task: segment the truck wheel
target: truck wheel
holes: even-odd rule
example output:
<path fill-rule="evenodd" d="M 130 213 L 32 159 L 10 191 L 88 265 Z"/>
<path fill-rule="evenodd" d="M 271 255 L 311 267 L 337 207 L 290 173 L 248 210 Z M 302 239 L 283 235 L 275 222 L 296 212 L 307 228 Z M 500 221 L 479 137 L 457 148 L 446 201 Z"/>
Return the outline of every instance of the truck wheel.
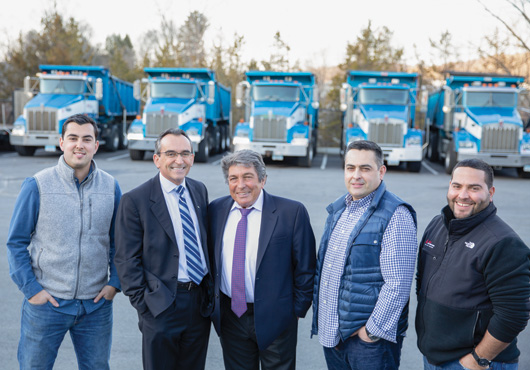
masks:
<path fill-rule="evenodd" d="M 307 149 L 307 154 L 303 157 L 299 157 L 298 160 L 298 165 L 302 167 L 306 167 L 310 168 L 312 164 L 313 154 L 313 146 L 311 142 Z"/>
<path fill-rule="evenodd" d="M 417 173 L 420 172 L 422 164 L 422 162 L 420 161 L 410 161 L 406 163 L 406 167 L 409 172 L 413 172 Z"/>
<path fill-rule="evenodd" d="M 209 156 L 210 152 L 210 138 L 208 132 L 209 131 L 206 131 L 204 139 L 199 143 L 198 150 L 196 157 L 197 162 L 206 163 Z"/>
<path fill-rule="evenodd" d="M 226 151 L 230 151 L 231 145 L 231 138 L 230 127 L 227 125 L 224 126 L 225 138 L 225 149 Z"/>
<path fill-rule="evenodd" d="M 130 159 L 138 161 L 143 160 L 145 153 L 145 151 L 143 150 L 131 150 L 133 149 L 129 150 Z"/>
<path fill-rule="evenodd" d="M 116 126 L 112 128 L 111 133 L 106 139 L 105 149 L 109 152 L 114 152 L 118 149 L 120 141 L 120 134 L 118 130 Z"/>
<path fill-rule="evenodd" d="M 439 137 L 438 132 L 435 132 L 431 131 L 429 135 L 429 145 L 427 149 L 427 155 L 428 159 L 432 162 L 437 162 L 441 159 L 440 158 L 438 150 L 438 143 Z"/>
<path fill-rule="evenodd" d="M 447 174 L 451 174 L 454 167 L 455 167 L 457 160 L 456 161 L 457 155 L 456 151 L 454 147 L 454 143 L 451 143 L 449 149 L 447 154 L 446 152 L 445 163 L 445 171 Z"/>
<path fill-rule="evenodd" d="M 518 176 L 521 178 L 530 179 L 530 172 L 525 172 L 523 169 L 523 167 L 518 167 L 517 170 Z"/>
<path fill-rule="evenodd" d="M 315 131 L 315 134 L 313 138 L 313 143 L 312 147 L 313 153 L 313 157 L 317 155 L 317 145 L 318 139 L 318 135 Z"/>
<path fill-rule="evenodd" d="M 127 130 L 124 131 L 123 128 L 123 123 L 118 126 L 119 136 L 119 149 L 127 149 L 128 145 Z"/>
<path fill-rule="evenodd" d="M 38 147 L 28 146 L 15 146 L 15 151 L 21 156 L 33 156 L 37 148 Z"/>

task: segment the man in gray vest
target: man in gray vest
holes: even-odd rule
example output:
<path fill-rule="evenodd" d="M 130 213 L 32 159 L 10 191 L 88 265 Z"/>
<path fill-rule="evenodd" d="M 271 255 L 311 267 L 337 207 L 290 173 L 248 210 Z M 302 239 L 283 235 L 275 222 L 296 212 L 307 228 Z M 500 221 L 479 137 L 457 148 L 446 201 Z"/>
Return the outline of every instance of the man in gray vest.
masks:
<path fill-rule="evenodd" d="M 348 193 L 340 197 L 327 208 L 328 216 L 319 249 L 314 291 L 312 334 L 318 334 L 329 369 L 359 369 L 368 370 L 395 369 L 399 367 L 402 342 L 407 327 L 409 294 L 413 277 L 417 246 L 416 233 L 416 216 L 412 207 L 386 189 L 383 179 L 386 169 L 381 148 L 371 141 L 355 141 L 348 145 L 345 157 L 344 179 Z"/>
<path fill-rule="evenodd" d="M 7 241 L 10 275 L 25 297 L 23 301 L 18 359 L 21 369 L 52 369 L 60 346 L 66 332 L 70 332 L 80 369 L 109 370 L 112 327 L 112 300 L 121 287 L 113 262 L 114 254 L 114 221 L 121 194 L 119 186 L 114 178 L 97 167 L 93 159 L 99 145 L 97 124 L 88 116 L 77 114 L 67 119 L 63 125 L 59 146 L 63 152 L 56 166 L 41 171 L 24 181 L 13 212 Z"/>

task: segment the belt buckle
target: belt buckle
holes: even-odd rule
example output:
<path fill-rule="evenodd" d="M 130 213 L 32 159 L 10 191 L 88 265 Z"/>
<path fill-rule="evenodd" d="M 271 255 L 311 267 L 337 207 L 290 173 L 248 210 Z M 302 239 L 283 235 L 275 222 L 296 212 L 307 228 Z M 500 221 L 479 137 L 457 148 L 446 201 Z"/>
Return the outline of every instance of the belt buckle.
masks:
<path fill-rule="evenodd" d="M 190 281 L 188 284 L 188 286 L 187 290 L 190 291 L 191 291 L 192 288 L 194 283 L 192 282 L 194 281 Z"/>

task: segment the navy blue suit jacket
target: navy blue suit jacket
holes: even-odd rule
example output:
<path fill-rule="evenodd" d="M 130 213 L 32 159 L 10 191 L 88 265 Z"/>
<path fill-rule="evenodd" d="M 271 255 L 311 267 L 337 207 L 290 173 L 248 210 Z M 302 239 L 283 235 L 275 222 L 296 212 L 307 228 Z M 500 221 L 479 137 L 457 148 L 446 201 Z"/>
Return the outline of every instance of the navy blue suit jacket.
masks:
<path fill-rule="evenodd" d="M 177 299 L 178 266 L 179 252 L 172 223 L 162 190 L 159 174 L 138 187 L 123 195 L 117 214 L 115 235 L 116 245 L 115 263 L 124 294 L 128 296 L 132 305 L 141 314 L 148 310 L 155 318 L 164 311 Z M 203 183 L 186 177 L 186 186 L 190 194 L 198 220 L 203 251 L 208 267 L 210 263 L 207 248 L 207 231 L 206 227 L 208 198 L 207 190 Z M 213 307 L 211 299 L 206 299 L 201 306 L 201 313 L 206 317 L 210 315 Z M 207 274 L 204 278 L 202 286 L 208 290 L 206 297 L 213 293 L 213 285 L 211 275 Z"/>
<path fill-rule="evenodd" d="M 260 350 L 266 349 L 287 327 L 294 317 L 304 317 L 311 304 L 315 269 L 316 254 L 315 239 L 306 208 L 299 202 L 270 195 L 263 190 L 264 198 L 256 266 L 254 313 L 256 337 Z M 209 247 L 213 262 L 212 271 L 214 275 L 214 294 L 215 303 L 212 318 L 216 331 L 220 334 L 221 317 L 220 306 L 220 286 L 222 270 L 221 251 L 225 224 L 234 201 L 229 195 L 211 202 L 208 210 L 209 228 Z"/>

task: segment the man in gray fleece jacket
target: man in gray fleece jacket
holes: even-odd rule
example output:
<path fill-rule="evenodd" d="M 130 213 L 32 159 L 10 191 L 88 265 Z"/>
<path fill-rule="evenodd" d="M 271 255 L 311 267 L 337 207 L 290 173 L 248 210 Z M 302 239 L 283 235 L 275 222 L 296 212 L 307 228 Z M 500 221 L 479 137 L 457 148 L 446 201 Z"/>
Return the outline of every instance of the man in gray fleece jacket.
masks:
<path fill-rule="evenodd" d="M 68 118 L 63 125 L 60 146 L 63 153 L 56 166 L 41 171 L 24 181 L 13 212 L 7 241 L 10 275 L 24 295 L 21 323 L 21 334 L 18 351 L 19 369 L 52 369 L 59 348 L 66 332 L 70 332 L 80 369 L 109 370 L 112 327 L 112 299 L 121 288 L 114 264 L 114 221 L 121 193 L 119 186 L 114 178 L 98 168 L 92 159 L 98 148 L 96 123 L 87 116 L 78 114 Z"/>

